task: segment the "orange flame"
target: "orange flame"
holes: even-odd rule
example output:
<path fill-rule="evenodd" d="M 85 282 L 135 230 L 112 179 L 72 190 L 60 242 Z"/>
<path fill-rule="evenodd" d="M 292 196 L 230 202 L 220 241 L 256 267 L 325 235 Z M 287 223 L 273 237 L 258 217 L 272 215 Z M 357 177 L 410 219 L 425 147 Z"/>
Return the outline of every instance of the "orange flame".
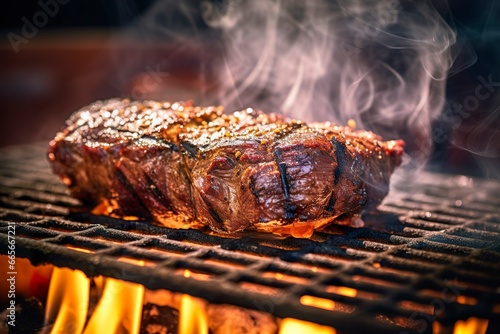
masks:
<path fill-rule="evenodd" d="M 142 316 L 142 311 L 144 292 L 144 286 L 137 284 L 110 278 L 105 278 L 104 286 L 100 300 L 85 329 L 84 334 L 108 333 L 117 334 L 134 334 L 139 333 Z M 139 265 L 143 265 L 143 261 L 136 261 Z"/>
<path fill-rule="evenodd" d="M 200 299 L 184 294 L 181 298 L 180 308 L 179 313 L 179 333 L 186 334 L 208 334 L 208 324 L 206 307 L 206 303 Z M 184 270 L 184 275 L 187 279 L 192 275 L 188 270 Z"/>
<path fill-rule="evenodd" d="M 45 324 L 48 324 L 55 320 L 51 333 L 56 333 L 81 334 L 86 320 L 88 307 L 90 285 L 90 281 L 83 272 L 66 268 L 58 268 L 54 268 L 50 284 L 45 315 Z"/>
<path fill-rule="evenodd" d="M 460 320 L 456 322 L 454 327 L 453 334 L 485 334 L 488 326 L 488 319 L 482 319 L 474 317 L 471 317 L 464 321 Z"/>

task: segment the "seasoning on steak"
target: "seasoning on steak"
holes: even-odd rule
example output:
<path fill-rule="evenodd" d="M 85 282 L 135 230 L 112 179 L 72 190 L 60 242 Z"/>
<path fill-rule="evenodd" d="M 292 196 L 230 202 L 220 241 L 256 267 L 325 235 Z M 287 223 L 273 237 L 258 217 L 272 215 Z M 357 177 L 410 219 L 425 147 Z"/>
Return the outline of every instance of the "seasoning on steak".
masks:
<path fill-rule="evenodd" d="M 357 131 L 327 123 L 307 124 L 275 114 L 267 114 L 250 109 L 224 115 L 222 107 L 199 107 L 180 102 L 132 101 L 125 99 L 114 99 L 106 101 L 98 101 L 74 113 L 67 122 L 67 127 L 51 141 L 48 156 L 54 171 L 70 189 L 72 194 L 86 203 L 103 206 L 112 215 L 142 217 L 152 219 L 166 226 L 176 228 L 200 228 L 207 225 L 218 232 L 234 232 L 248 229 L 307 238 L 317 229 L 333 221 L 341 215 L 353 215 L 366 205 L 378 203 L 387 195 L 390 175 L 401 162 L 404 143 L 400 140 L 383 142 L 379 136 L 367 131 Z"/>

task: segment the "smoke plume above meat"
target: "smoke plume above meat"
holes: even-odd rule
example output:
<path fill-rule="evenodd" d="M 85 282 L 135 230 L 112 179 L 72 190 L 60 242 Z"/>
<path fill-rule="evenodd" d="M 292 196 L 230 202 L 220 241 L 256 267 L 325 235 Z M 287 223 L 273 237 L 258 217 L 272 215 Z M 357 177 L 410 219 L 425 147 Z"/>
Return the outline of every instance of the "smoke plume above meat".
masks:
<path fill-rule="evenodd" d="M 210 80 L 202 89 L 202 98 L 194 101 L 203 105 L 222 104 L 230 111 L 251 107 L 258 108 L 268 112 L 277 112 L 306 121 L 330 121 L 345 125 L 352 118 L 359 128 L 373 131 L 385 138 L 403 138 L 407 144 L 406 149 L 410 159 L 406 159 L 406 167 L 421 167 L 426 163 L 432 148 L 431 124 L 442 114 L 446 99 L 445 94 L 446 78 L 460 50 L 454 29 L 447 24 L 442 16 L 448 13 L 446 2 L 394 0 L 373 1 L 321 0 L 299 1 L 269 0 L 218 0 L 182 1 L 165 0 L 154 3 L 146 13 L 129 28 L 142 39 L 162 40 L 167 38 L 189 48 L 198 43 L 209 43 L 212 51 L 199 50 L 200 57 L 207 59 L 199 68 L 199 78 Z M 439 12 L 432 4 L 440 3 Z"/>
<path fill-rule="evenodd" d="M 258 0 L 254 1 L 206 1 L 202 3 L 203 17 L 208 25 L 220 32 L 225 50 L 218 63 L 219 83 L 216 99 L 232 110 L 250 105 L 269 111 L 278 111 L 306 121 L 332 121 L 344 124 L 350 119 L 355 120 L 359 127 L 372 130 L 388 138 L 405 138 L 412 163 L 420 165 L 424 164 L 431 148 L 431 123 L 441 114 L 444 102 L 446 77 L 455 57 L 451 47 L 456 41 L 455 33 L 446 23 L 429 1 L 405 1 L 399 0 L 377 1 L 284 1 Z"/>

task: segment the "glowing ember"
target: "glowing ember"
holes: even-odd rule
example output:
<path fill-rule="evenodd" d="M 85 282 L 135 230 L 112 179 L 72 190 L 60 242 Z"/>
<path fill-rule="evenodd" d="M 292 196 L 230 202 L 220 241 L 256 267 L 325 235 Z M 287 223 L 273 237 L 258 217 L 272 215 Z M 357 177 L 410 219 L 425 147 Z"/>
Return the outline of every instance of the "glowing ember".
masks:
<path fill-rule="evenodd" d="M 334 310 L 335 308 L 335 302 L 331 300 L 326 299 L 307 295 L 305 295 L 300 298 L 300 303 L 304 305 L 312 306 L 329 310 Z"/>
<path fill-rule="evenodd" d="M 45 323 L 50 324 L 55 320 L 51 333 L 81 333 L 83 329 L 87 315 L 89 298 L 90 280 L 81 271 L 64 268 L 54 268 L 50 284 L 45 315 Z"/>
<path fill-rule="evenodd" d="M 328 292 L 336 293 L 337 294 L 348 297 L 356 297 L 357 293 L 357 290 L 349 287 L 341 286 L 329 286 L 327 289 Z"/>
<path fill-rule="evenodd" d="M 473 297 L 463 295 L 459 295 L 458 297 L 457 295 L 457 302 L 461 304 L 464 304 L 473 305 L 477 304 L 477 299 Z"/>
<path fill-rule="evenodd" d="M 335 334 L 336 330 L 333 328 L 316 324 L 309 322 L 291 318 L 284 318 L 280 325 L 280 329 L 279 334 L 291 334 L 295 333 L 310 334 L 316 333 L 327 334 Z M 313 296 L 308 295 L 304 295 L 299 299 L 301 304 L 320 308 L 328 310 L 335 310 L 335 302 L 330 300 Z"/>

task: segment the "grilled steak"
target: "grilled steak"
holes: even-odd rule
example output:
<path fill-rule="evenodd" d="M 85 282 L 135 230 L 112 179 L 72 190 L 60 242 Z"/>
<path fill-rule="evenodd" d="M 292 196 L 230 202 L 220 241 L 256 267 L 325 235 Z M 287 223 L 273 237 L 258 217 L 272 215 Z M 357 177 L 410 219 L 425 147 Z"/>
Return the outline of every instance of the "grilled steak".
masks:
<path fill-rule="evenodd" d="M 341 215 L 353 214 L 366 205 L 379 203 L 387 193 L 391 173 L 402 161 L 403 141 L 382 142 L 380 137 L 370 132 L 353 130 L 328 123 L 307 124 L 275 114 L 267 114 L 250 109 L 228 114 L 223 113 L 222 107 L 196 107 L 188 103 L 175 103 L 121 99 L 94 102 L 74 113 L 67 122 L 67 127 L 51 141 L 48 156 L 54 171 L 70 189 L 73 195 L 87 203 L 98 205 L 112 215 L 144 217 L 174 228 L 199 228 L 207 225 L 215 231 L 232 232 L 248 229 L 298 236 L 310 236 L 314 230 L 328 224 Z"/>

